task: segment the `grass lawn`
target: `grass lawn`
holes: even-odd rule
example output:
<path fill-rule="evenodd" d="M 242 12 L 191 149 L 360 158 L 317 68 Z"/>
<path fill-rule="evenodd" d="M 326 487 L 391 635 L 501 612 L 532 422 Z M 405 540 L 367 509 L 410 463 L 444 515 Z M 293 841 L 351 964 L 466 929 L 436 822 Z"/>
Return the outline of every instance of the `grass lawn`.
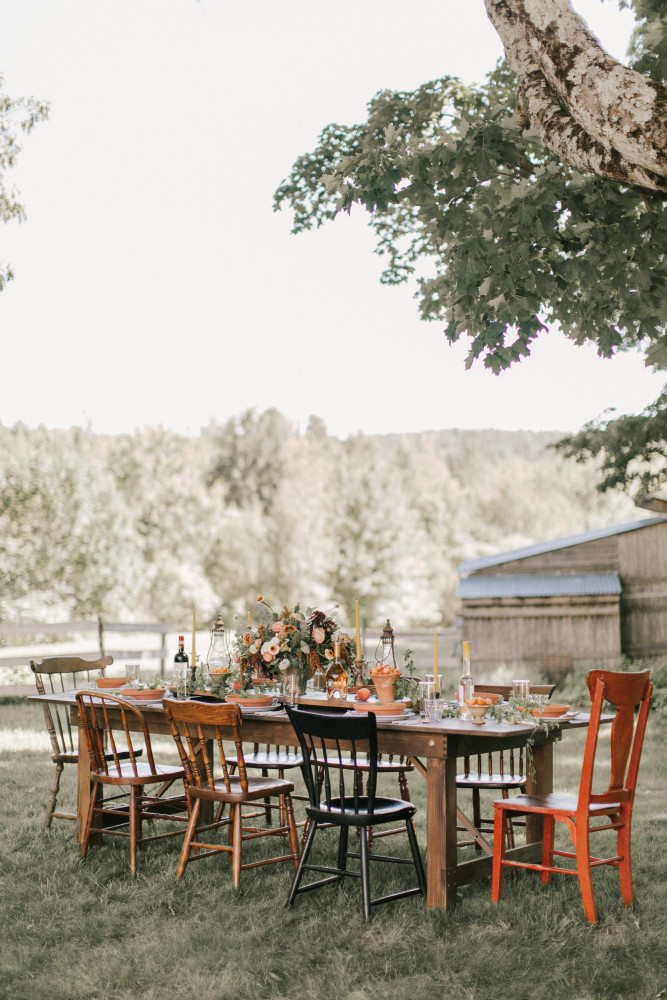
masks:
<path fill-rule="evenodd" d="M 291 911 L 283 909 L 293 869 L 285 865 L 244 871 L 239 891 L 232 890 L 229 863 L 221 856 L 191 864 L 178 884 L 175 875 L 180 839 L 163 841 L 139 853 L 137 878 L 131 880 L 126 842 L 109 838 L 82 862 L 73 823 L 55 820 L 50 834 L 42 831 L 43 817 L 53 772 L 41 708 L 28 703 L 0 703 L 0 775 L 4 835 L 0 844 L 2 935 L 0 989 L 1 1000 L 181 1000 L 454 1000 L 616 1000 L 667 1000 L 667 720 L 654 711 L 649 721 L 634 815 L 633 844 L 636 904 L 630 912 L 621 903 L 617 872 L 604 867 L 593 873 L 601 925 L 591 928 L 584 919 L 577 879 L 559 876 L 544 890 L 533 872 L 506 879 L 503 901 L 493 906 L 488 881 L 462 889 L 460 905 L 448 912 L 429 910 L 418 896 L 374 909 L 369 925 L 363 924 L 358 881 L 301 896 Z M 555 788 L 562 791 L 576 790 L 585 733 L 572 731 L 555 750 Z M 424 781 L 415 773 L 410 780 L 411 795 L 418 806 L 418 836 L 425 843 Z M 376 866 L 382 889 L 412 877 L 411 869 Z M 75 807 L 76 775 L 72 767 L 63 778 L 62 807 Z M 404 837 L 382 840 L 380 850 L 405 851 Z M 172 747 L 162 739 L 156 757 L 163 760 Z M 265 850 L 261 841 L 248 845 L 248 852 Z M 396 794 L 395 781 L 386 790 Z"/>

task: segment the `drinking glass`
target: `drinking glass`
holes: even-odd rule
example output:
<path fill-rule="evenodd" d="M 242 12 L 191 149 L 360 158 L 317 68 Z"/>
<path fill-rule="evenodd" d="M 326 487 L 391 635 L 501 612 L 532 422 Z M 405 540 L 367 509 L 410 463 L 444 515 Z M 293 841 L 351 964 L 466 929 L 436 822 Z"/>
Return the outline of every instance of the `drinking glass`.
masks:
<path fill-rule="evenodd" d="M 299 691 L 298 682 L 298 675 L 295 673 L 286 673 L 283 678 L 283 685 L 284 703 L 294 707 L 297 703 Z"/>
<path fill-rule="evenodd" d="M 187 696 L 188 666 L 187 662 L 182 664 L 175 664 L 174 672 L 176 688 L 176 700 L 185 700 Z"/>
<path fill-rule="evenodd" d="M 530 694 L 530 680 L 526 679 L 517 679 L 513 681 L 513 693 L 515 698 L 528 698 Z"/>
<path fill-rule="evenodd" d="M 422 718 L 426 718 L 426 701 L 434 698 L 435 690 L 435 686 L 432 677 L 427 675 L 427 679 L 418 681 L 419 687 L 419 713 Z"/>
<path fill-rule="evenodd" d="M 428 721 L 437 722 L 442 719 L 443 702 L 438 698 L 427 698 L 425 701 L 425 714 Z"/>
<path fill-rule="evenodd" d="M 135 683 L 139 681 L 140 673 L 140 664 L 138 663 L 125 664 L 125 677 L 126 683 Z"/>

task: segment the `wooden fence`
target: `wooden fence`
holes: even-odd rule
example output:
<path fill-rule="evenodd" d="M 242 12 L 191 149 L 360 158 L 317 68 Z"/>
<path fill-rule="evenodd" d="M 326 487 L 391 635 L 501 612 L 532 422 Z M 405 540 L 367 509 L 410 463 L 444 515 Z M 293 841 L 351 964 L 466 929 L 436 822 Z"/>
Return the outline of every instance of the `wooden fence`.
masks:
<path fill-rule="evenodd" d="M 106 655 L 129 660 L 149 657 L 160 661 L 160 673 L 164 672 L 165 659 L 168 654 L 164 640 L 169 628 L 166 623 L 128 623 L 106 622 L 99 616 L 96 620 L 82 620 L 63 623 L 30 622 L 12 623 L 0 623 L 0 638 L 15 636 L 36 638 L 62 636 L 64 642 L 74 636 L 93 633 L 95 637 L 95 648 L 85 649 L 76 648 L 75 654 L 84 658 L 95 658 Z M 159 644 L 157 648 L 143 645 L 130 647 L 126 644 L 122 646 L 110 646 L 106 637 L 110 634 L 118 635 L 157 634 Z M 54 648 L 53 653 L 41 651 L 37 654 L 33 652 L 27 655 L 17 655 L 16 650 L 10 655 L 0 655 L 0 667 L 15 667 L 29 665 L 31 659 L 42 658 L 49 655 L 60 655 L 62 651 Z"/>

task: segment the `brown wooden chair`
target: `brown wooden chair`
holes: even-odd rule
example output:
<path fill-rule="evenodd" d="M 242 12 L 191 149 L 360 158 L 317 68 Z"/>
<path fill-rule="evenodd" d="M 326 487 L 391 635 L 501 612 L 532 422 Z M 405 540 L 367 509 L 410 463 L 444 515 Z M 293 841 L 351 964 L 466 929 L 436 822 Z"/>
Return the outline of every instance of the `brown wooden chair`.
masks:
<path fill-rule="evenodd" d="M 160 819 L 184 823 L 188 821 L 189 803 L 185 795 L 166 797 L 162 793 L 166 785 L 185 777 L 183 767 L 171 764 L 158 764 L 154 761 L 149 732 L 140 711 L 123 698 L 96 691 L 83 691 L 76 695 L 79 719 L 85 735 L 90 760 L 91 778 L 93 786 L 81 850 L 83 858 L 87 856 L 92 833 L 130 838 L 130 868 L 133 876 L 136 872 L 136 851 L 147 842 L 182 835 L 182 828 L 149 837 L 142 836 L 142 821 Z M 106 786 L 127 791 L 104 799 L 103 792 Z M 120 717 L 113 725 L 109 713 L 110 709 L 116 710 Z M 160 786 L 157 794 L 147 794 L 146 788 L 152 785 Z M 99 816 L 100 825 L 95 824 Z M 138 759 L 145 754 L 145 760 Z"/>
<path fill-rule="evenodd" d="M 77 820 L 76 813 L 56 811 L 57 799 L 59 793 L 61 776 L 67 763 L 77 765 L 79 755 L 77 727 L 72 727 L 70 719 L 70 705 L 43 704 L 44 717 L 52 748 L 52 759 L 55 764 L 55 776 L 48 800 L 44 828 L 49 829 L 53 818 Z M 30 665 L 34 675 L 38 694 L 42 695 L 74 691 L 78 688 L 89 688 L 93 687 L 92 673 L 102 671 L 114 662 L 112 656 L 104 656 L 92 661 L 76 657 L 59 657 L 45 658 L 39 661 L 31 660 Z"/>
<path fill-rule="evenodd" d="M 459 842 L 459 846 L 469 846 L 473 844 L 490 854 L 492 849 L 483 835 L 492 833 L 494 828 L 494 818 L 482 816 L 480 792 L 485 790 L 500 791 L 503 798 L 509 798 L 509 791 L 518 790 L 525 791 L 526 780 L 524 756 L 522 748 L 517 751 L 512 750 L 507 754 L 500 752 L 479 755 L 472 759 L 467 757 L 463 760 L 464 772 L 456 778 L 457 789 L 469 789 L 472 793 L 472 830 L 466 827 L 473 839 Z M 513 689 L 511 685 L 490 685 L 479 683 L 474 686 L 475 693 L 499 694 L 506 699 L 511 695 Z M 555 683 L 545 685 L 531 685 L 531 694 L 550 696 L 555 688 Z M 509 814 L 506 818 L 506 832 L 508 847 L 514 847 L 514 825 Z"/>
<path fill-rule="evenodd" d="M 648 670 L 633 673 L 593 670 L 586 677 L 592 701 L 578 796 L 555 794 L 536 796 L 521 794 L 509 799 L 495 802 L 495 831 L 493 857 L 492 898 L 495 903 L 501 899 L 504 867 L 520 867 L 542 872 L 542 884 L 548 884 L 553 873 L 576 875 L 579 880 L 585 914 L 589 922 L 598 923 L 592 880 L 592 868 L 604 863 L 619 868 L 622 900 L 627 907 L 633 904 L 630 839 L 632 813 L 637 777 L 652 691 Z M 544 822 L 542 864 L 537 864 L 508 860 L 505 855 L 505 839 L 502 835 L 506 813 L 542 815 Z M 611 731 L 610 748 L 610 780 L 607 789 L 599 794 L 592 791 L 600 720 L 605 700 L 616 709 Z M 590 835 L 603 831 L 617 831 L 617 854 L 607 858 L 593 857 L 590 851 Z M 561 851 L 554 848 L 555 822 L 563 823 L 568 829 L 574 851 Z M 574 859 L 574 867 L 553 866 L 553 856 Z M 638 705 L 639 711 L 635 727 L 633 714 Z"/>
<path fill-rule="evenodd" d="M 291 797 L 293 783 L 281 777 L 250 777 L 247 773 L 241 737 L 242 715 L 238 705 L 164 700 L 163 704 L 185 773 L 187 793 L 191 804 L 191 814 L 179 860 L 178 877 L 182 875 L 188 863 L 221 851 L 231 854 L 234 887 L 239 887 L 241 871 L 270 863 L 290 861 L 297 867 L 299 849 Z M 279 799 L 285 822 L 275 827 L 246 827 L 242 821 L 242 805 L 275 796 Z M 289 837 L 290 853 L 242 864 L 242 842 L 264 836 L 285 836 Z M 201 805 L 207 802 L 229 805 L 229 817 L 198 827 Z M 201 833 L 222 826 L 229 827 L 229 844 L 202 842 Z M 230 738 L 224 731 L 231 729 L 235 750 L 234 760 L 238 773 L 232 775 L 222 740 Z M 209 750 L 208 735 L 204 733 L 204 726 L 213 729 L 222 778 L 214 778 L 214 751 Z"/>

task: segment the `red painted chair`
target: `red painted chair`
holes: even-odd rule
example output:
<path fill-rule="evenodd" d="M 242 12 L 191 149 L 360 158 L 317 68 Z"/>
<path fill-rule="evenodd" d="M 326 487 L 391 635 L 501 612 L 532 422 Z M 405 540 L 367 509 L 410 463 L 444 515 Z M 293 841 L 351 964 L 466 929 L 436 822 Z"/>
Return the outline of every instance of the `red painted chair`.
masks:
<path fill-rule="evenodd" d="M 622 899 L 627 907 L 633 904 L 630 842 L 632 810 L 637 777 L 652 691 L 648 670 L 632 673 L 592 670 L 586 676 L 592 702 L 578 797 L 558 794 L 539 796 L 521 794 L 509 799 L 494 802 L 495 820 L 492 889 L 493 902 L 501 900 L 504 867 L 521 867 L 542 872 L 542 884 L 547 884 L 553 872 L 578 875 L 586 919 L 597 924 L 597 915 L 592 882 L 592 868 L 602 864 L 608 864 L 619 868 Z M 544 825 L 542 865 L 508 860 L 505 853 L 505 839 L 502 835 L 508 813 L 543 815 Z M 608 788 L 602 793 L 593 793 L 593 778 L 600 720 L 605 700 L 616 709 L 610 735 L 611 775 Z M 590 850 L 590 834 L 613 829 L 617 834 L 617 855 L 607 858 L 592 857 Z M 568 852 L 554 849 L 555 821 L 567 825 L 574 851 Z M 575 859 L 575 868 L 554 867 L 553 856 Z M 639 705 L 638 720 L 634 726 L 634 712 Z"/>

